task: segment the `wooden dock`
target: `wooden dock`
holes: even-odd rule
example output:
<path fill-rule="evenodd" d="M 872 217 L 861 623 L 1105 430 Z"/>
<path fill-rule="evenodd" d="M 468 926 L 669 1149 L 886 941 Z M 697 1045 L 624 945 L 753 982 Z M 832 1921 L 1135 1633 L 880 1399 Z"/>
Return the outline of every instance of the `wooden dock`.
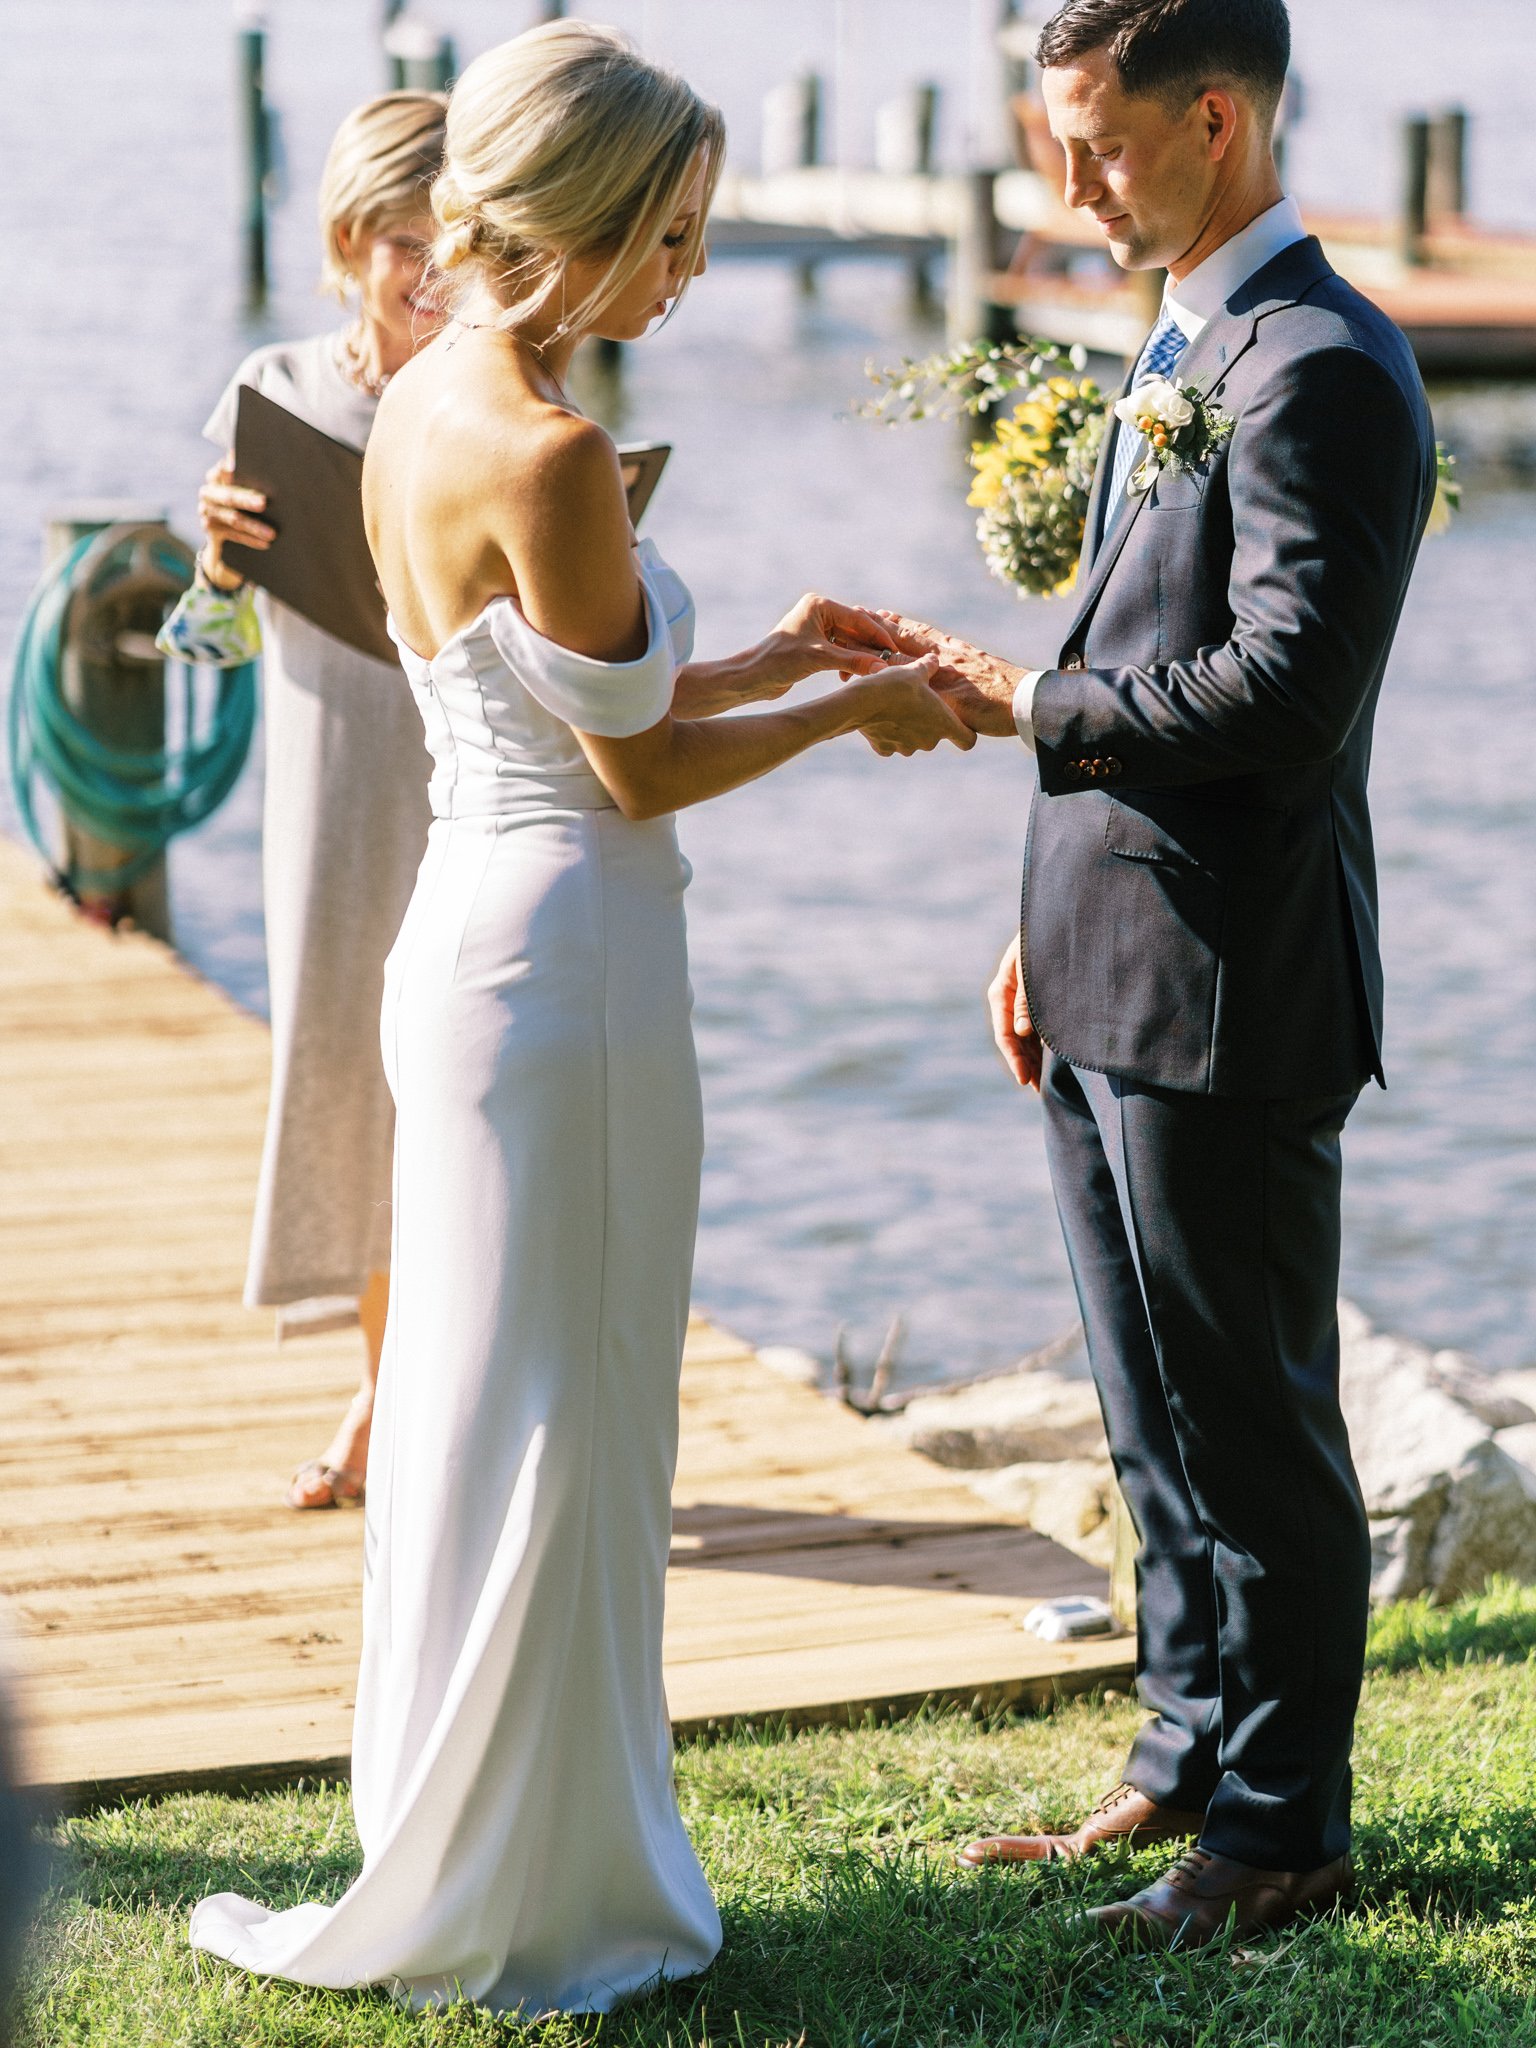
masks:
<path fill-rule="evenodd" d="M 26 1780 L 60 1804 L 197 1786 L 251 1786 L 346 1770 L 357 1646 L 362 1517 L 345 1512 L 297 1515 L 281 1504 L 286 1473 L 320 1446 L 355 1377 L 355 1332 L 275 1345 L 270 1321 L 238 1303 L 268 1077 L 266 1031 L 151 938 L 94 928 L 45 888 L 30 857 L 0 841 L 0 1601 L 21 1675 Z M 1131 1676 L 1129 1640 L 1048 1646 L 1019 1627 L 1037 1598 L 1104 1589 L 1103 1576 L 1026 1529 L 1000 1523 L 944 1471 L 875 1437 L 855 1416 L 769 1373 L 743 1344 L 698 1321 L 689 1336 L 666 1648 L 669 1700 L 684 1733 L 748 1720 L 829 1721 L 936 1700 L 1031 1703 Z"/>
<path fill-rule="evenodd" d="M 711 250 L 721 254 L 772 256 L 804 263 L 840 256 L 900 256 L 919 261 L 950 253 L 949 338 L 957 342 L 1009 328 L 1116 357 L 1137 351 L 1156 312 L 1157 289 L 1148 297 L 1149 277 L 1115 273 L 1094 223 L 1066 207 L 1046 177 L 1025 168 L 990 174 L 892 173 L 810 165 L 761 177 L 729 171 L 722 180 L 711 215 Z M 1438 224 L 1421 238 L 1417 261 L 1407 261 L 1389 222 L 1313 214 L 1307 220 L 1336 268 L 1403 328 L 1426 376 L 1530 376 L 1536 369 L 1536 238 L 1491 232 L 1461 221 Z M 1015 255 L 1006 270 L 996 266 L 1010 245 Z"/>

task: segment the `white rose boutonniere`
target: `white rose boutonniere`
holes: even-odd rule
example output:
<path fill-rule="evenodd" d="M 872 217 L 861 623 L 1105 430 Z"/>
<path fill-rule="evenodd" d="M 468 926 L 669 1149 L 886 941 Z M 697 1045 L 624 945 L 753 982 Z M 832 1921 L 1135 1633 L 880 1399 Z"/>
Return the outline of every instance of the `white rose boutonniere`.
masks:
<path fill-rule="evenodd" d="M 1116 404 L 1114 413 L 1126 428 L 1146 436 L 1148 453 L 1131 477 L 1129 489 L 1138 496 L 1149 490 L 1161 471 L 1184 475 L 1200 468 L 1231 435 L 1235 425 L 1234 417 L 1212 403 L 1198 384 L 1180 385 L 1156 377 L 1145 382 Z"/>

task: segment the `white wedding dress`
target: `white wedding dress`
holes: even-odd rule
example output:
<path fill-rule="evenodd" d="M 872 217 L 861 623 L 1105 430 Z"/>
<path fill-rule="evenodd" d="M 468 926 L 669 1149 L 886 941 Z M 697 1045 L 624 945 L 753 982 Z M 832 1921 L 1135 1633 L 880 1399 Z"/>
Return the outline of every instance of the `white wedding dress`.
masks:
<path fill-rule="evenodd" d="M 676 1807 L 660 1653 L 681 1367 L 697 1212 L 701 1119 L 686 964 L 683 896 L 688 877 L 671 818 L 626 822 L 587 763 L 570 727 L 616 737 L 644 730 L 663 716 L 692 639 L 693 607 L 683 586 L 646 542 L 636 551 L 651 627 L 645 655 L 625 665 L 589 661 L 537 635 L 510 598 L 496 599 L 430 663 L 398 643 L 435 763 L 429 847 L 386 973 L 382 1048 L 396 1102 L 392 1299 L 368 1466 L 363 1649 L 354 1727 L 353 1798 L 364 1867 L 342 1898 L 274 1913 L 233 1893 L 204 1899 L 192 1915 L 192 1944 L 254 1971 L 320 1987 L 385 1985 L 417 2006 L 467 1996 L 500 2011 L 604 2011 L 652 1981 L 704 1970 L 720 1946 L 720 1920 Z"/>

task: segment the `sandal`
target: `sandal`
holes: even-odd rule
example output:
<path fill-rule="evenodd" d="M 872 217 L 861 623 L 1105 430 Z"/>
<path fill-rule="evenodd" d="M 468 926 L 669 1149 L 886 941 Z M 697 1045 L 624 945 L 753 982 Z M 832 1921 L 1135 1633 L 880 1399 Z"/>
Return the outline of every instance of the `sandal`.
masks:
<path fill-rule="evenodd" d="M 293 1475 L 287 1495 L 287 1505 L 297 1510 L 314 1510 L 326 1508 L 363 1506 L 365 1498 L 365 1476 L 349 1468 L 330 1465 L 320 1459 L 312 1459 L 301 1465 Z M 326 1490 L 328 1498 L 304 1498 L 300 1491 L 304 1481 L 317 1480 Z"/>

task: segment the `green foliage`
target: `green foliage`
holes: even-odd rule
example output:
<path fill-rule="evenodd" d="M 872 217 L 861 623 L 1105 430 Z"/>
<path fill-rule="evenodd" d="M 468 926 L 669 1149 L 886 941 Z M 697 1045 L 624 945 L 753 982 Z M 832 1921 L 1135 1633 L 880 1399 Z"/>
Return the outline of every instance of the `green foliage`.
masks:
<path fill-rule="evenodd" d="M 970 460 L 976 479 L 967 503 L 978 509 L 977 537 L 991 573 L 1025 596 L 1062 594 L 1074 584 L 1096 461 L 1107 419 L 1104 393 L 1082 373 L 1087 355 L 1038 340 L 1011 345 L 972 344 L 917 361 L 906 359 L 894 369 L 867 369 L 881 396 L 858 409 L 864 416 L 889 424 L 959 416 L 986 417 L 1009 399 L 1017 399 L 1009 415 L 996 418 L 994 437 L 971 444 Z"/>
<path fill-rule="evenodd" d="M 339 1892 L 358 1863 L 345 1788 L 324 1785 L 250 1800 L 182 1797 L 72 1820 L 51 1833 L 55 1873 L 29 1965 L 17 2048 L 571 2048 L 578 2042 L 629 2048 L 1350 2048 L 1536 2048 L 1536 1819 L 1528 1785 L 1536 1740 L 1536 1590 L 1499 1584 L 1443 1612 L 1413 1602 L 1377 1617 L 1357 1747 L 1360 1904 L 1356 1912 L 1245 1946 L 1228 1943 L 1194 1956 L 1123 1956 L 1081 1942 L 1070 1919 L 1077 1906 L 1118 1895 L 1163 1867 L 1166 1851 L 1081 1866 L 966 1875 L 948 1852 L 973 1833 L 1069 1821 L 1114 1778 L 1140 1714 L 1126 1701 L 1074 1703 L 1045 1719 L 978 1721 L 930 1715 L 893 1727 L 749 1735 L 681 1751 L 678 1783 L 688 1823 L 722 1904 L 726 1947 L 705 1980 L 669 1987 L 604 2021 L 559 2019 L 531 2028 L 464 2006 L 412 2017 L 378 1994 L 325 1994 L 253 1979 L 186 1949 L 186 1915 L 204 1892 L 237 1886 L 278 1905 Z"/>

